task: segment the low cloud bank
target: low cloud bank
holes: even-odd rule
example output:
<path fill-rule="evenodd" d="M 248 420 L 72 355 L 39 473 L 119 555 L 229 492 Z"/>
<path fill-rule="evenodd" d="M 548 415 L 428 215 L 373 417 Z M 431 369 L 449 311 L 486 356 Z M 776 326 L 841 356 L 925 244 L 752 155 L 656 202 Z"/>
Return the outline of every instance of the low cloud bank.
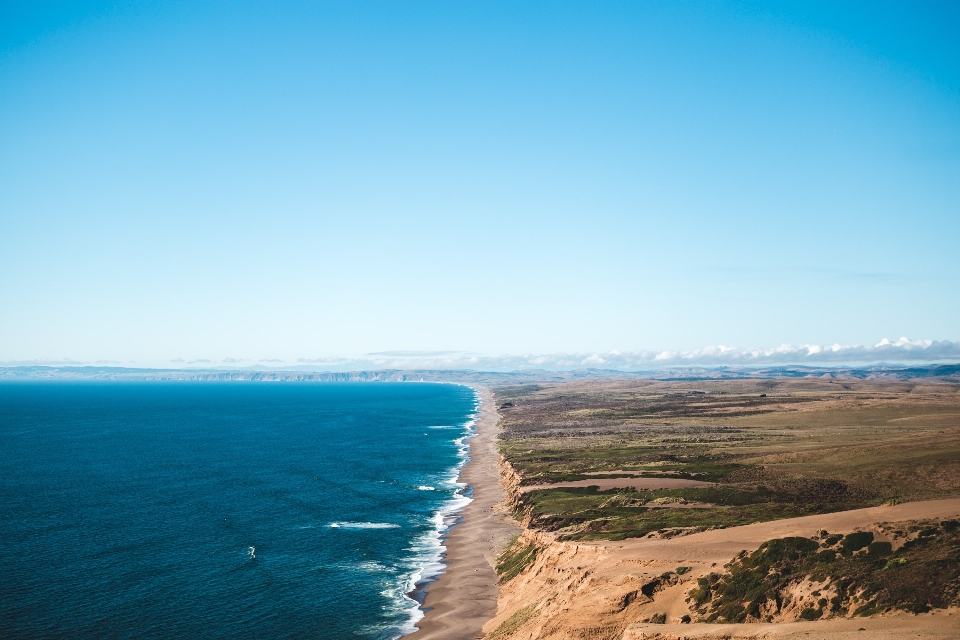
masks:
<path fill-rule="evenodd" d="M 468 369 L 492 371 L 506 371 L 526 369 L 567 370 L 593 368 L 630 371 L 685 366 L 716 366 L 821 365 L 896 363 L 912 364 L 960 361 L 960 342 L 924 340 L 913 340 L 903 337 L 893 343 L 886 338 L 873 345 L 798 345 L 784 344 L 774 348 L 742 348 L 722 346 L 711 346 L 685 351 L 644 351 L 631 352 L 531 354 L 496 356 L 473 356 L 465 354 L 451 354 L 444 357 L 419 356 L 386 357 L 382 354 L 369 354 L 366 358 L 354 359 L 340 358 L 300 360 L 299 365 L 309 364 L 318 368 L 342 369 L 358 367 L 384 369 Z"/>
<path fill-rule="evenodd" d="M 301 358 L 294 362 L 274 359 L 259 359 L 255 365 L 242 366 L 255 361 L 230 358 L 185 360 L 177 358 L 163 368 L 216 369 L 298 370 L 339 372 L 393 369 L 403 370 L 428 369 L 503 372 L 535 369 L 560 371 L 564 370 L 599 369 L 629 371 L 665 369 L 673 367 L 704 367 L 829 366 L 884 364 L 909 364 L 960 363 L 960 342 L 924 340 L 912 340 L 902 337 L 894 342 L 885 338 L 874 345 L 800 345 L 784 344 L 774 348 L 744 348 L 721 346 L 709 346 L 697 349 L 677 351 L 649 351 L 590 353 L 568 353 L 485 356 L 449 351 L 395 351 L 371 353 L 358 357 L 333 357 Z M 93 363 L 65 359 L 58 361 L 0 361 L 0 366 L 89 366 Z M 137 367 L 135 363 L 127 363 L 127 367 Z"/>

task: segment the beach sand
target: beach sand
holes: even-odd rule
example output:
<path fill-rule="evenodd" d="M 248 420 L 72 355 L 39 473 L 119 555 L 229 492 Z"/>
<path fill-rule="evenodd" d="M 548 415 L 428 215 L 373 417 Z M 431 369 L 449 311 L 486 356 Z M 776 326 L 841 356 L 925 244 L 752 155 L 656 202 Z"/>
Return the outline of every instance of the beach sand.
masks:
<path fill-rule="evenodd" d="M 504 492 L 499 482 L 498 467 L 499 455 L 496 442 L 499 416 L 496 411 L 493 395 L 487 388 L 476 388 L 481 397 L 480 416 L 476 425 L 477 435 L 469 441 L 471 458 L 463 469 L 459 480 L 473 486 L 473 501 L 464 508 L 461 522 L 446 535 L 446 569 L 439 579 L 428 587 L 424 604 L 425 616 L 417 626 L 421 629 L 409 637 L 419 640 L 470 640 L 482 637 L 482 626 L 496 614 L 498 590 L 495 566 L 497 555 L 522 528 L 503 508 Z"/>

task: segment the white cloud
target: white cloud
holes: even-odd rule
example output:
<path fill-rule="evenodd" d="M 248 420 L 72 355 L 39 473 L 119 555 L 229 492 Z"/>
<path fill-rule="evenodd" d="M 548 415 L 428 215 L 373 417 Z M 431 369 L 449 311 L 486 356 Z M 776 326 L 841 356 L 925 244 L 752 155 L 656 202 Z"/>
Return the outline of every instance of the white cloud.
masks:
<path fill-rule="evenodd" d="M 299 369 L 337 371 L 355 371 L 381 369 L 458 369 L 486 371 L 510 371 L 527 369 L 570 370 L 589 368 L 629 371 L 682 367 L 807 365 L 812 366 L 960 362 L 960 342 L 900 338 L 894 342 L 886 337 L 872 345 L 810 344 L 795 345 L 786 343 L 772 348 L 751 347 L 741 348 L 722 345 L 710 345 L 691 350 L 671 351 L 626 351 L 612 350 L 599 353 L 567 353 L 484 356 L 461 352 L 405 352 L 380 352 L 376 356 L 300 358 L 294 368 Z M 54 361 L 16 361 L 0 362 L 0 366 L 80 366 L 88 363 L 65 359 Z M 273 365 L 291 366 L 278 359 L 263 359 L 259 361 Z M 193 366 L 211 365 L 211 360 L 201 359 L 187 362 Z M 243 361 L 226 358 L 221 362 L 234 366 Z M 169 362 L 179 364 L 185 361 L 178 358 Z"/>
<path fill-rule="evenodd" d="M 18 360 L 0 361 L 0 366 L 12 367 L 27 366 L 83 366 L 89 364 L 83 361 L 78 361 L 67 358 L 61 359 L 44 359 L 22 360 Z"/>
<path fill-rule="evenodd" d="M 327 362 L 309 361 L 315 364 L 341 370 L 357 370 L 370 367 L 396 369 L 464 369 L 498 371 L 529 369 L 565 370 L 588 368 L 599 368 L 617 370 L 638 370 L 680 366 L 711 366 L 834 365 L 890 363 L 929 363 L 960 360 L 960 342 L 900 339 L 895 342 L 885 339 L 873 345 L 807 344 L 794 345 L 786 343 L 772 348 L 740 348 L 723 345 L 712 345 L 685 351 L 644 351 L 627 352 L 615 350 L 599 353 L 567 353 L 490 356 L 406 357 L 377 358 L 373 360 L 338 358 Z"/>
<path fill-rule="evenodd" d="M 318 358 L 300 358 L 296 361 L 301 364 L 330 365 L 337 365 L 352 362 L 352 360 L 348 358 L 338 357 L 322 357 Z"/>

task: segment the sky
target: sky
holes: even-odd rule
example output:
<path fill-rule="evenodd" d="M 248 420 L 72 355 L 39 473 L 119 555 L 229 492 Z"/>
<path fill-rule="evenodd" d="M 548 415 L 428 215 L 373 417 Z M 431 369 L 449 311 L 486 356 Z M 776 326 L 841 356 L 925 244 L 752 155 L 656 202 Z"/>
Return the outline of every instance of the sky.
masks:
<path fill-rule="evenodd" d="M 960 4 L 931 2 L 10 2 L 0 0 L 0 364 L 73 362 L 155 366 L 260 364 L 441 361 L 573 362 L 639 360 L 715 362 L 718 353 L 797 360 L 852 349 L 859 359 L 960 359 Z"/>

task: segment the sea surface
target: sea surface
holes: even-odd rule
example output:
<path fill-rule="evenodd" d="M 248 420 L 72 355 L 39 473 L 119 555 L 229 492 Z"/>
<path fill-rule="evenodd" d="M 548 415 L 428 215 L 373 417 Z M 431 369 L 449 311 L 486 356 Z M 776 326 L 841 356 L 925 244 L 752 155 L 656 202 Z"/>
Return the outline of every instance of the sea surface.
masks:
<path fill-rule="evenodd" d="M 87 383 L 0 383 L 0 638 L 395 638 L 410 632 L 421 615 L 409 592 L 440 571 L 440 532 L 469 499 L 465 487 L 456 482 L 478 405 L 476 393 L 464 386 L 418 383 Z"/>

